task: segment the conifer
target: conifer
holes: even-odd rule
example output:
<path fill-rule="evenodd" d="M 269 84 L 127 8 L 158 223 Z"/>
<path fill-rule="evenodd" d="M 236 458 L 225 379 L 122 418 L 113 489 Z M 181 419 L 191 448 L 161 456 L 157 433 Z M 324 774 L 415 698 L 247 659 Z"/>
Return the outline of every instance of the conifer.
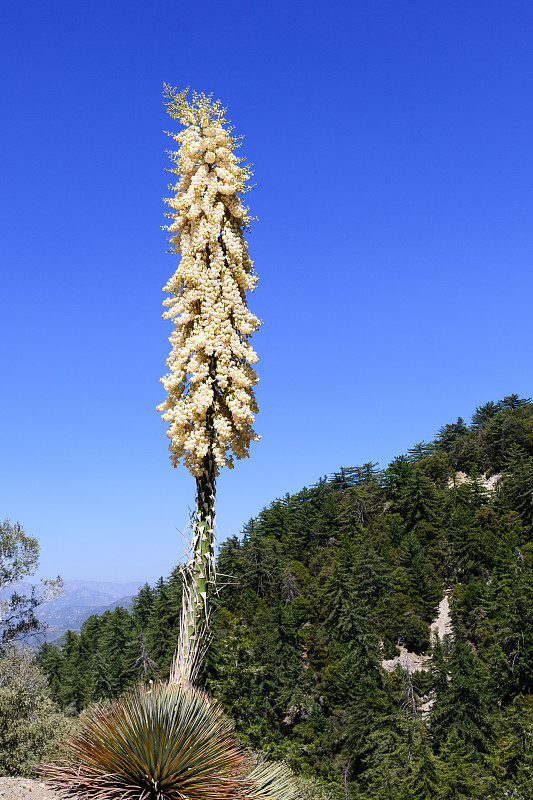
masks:
<path fill-rule="evenodd" d="M 460 734 L 456 729 L 452 729 L 446 741 L 441 749 L 439 761 L 439 787 L 436 796 L 439 800 L 468 800 L 476 798 L 484 798 L 488 796 L 487 787 L 487 777 L 484 773 L 480 763 L 475 761 L 465 745 Z"/>

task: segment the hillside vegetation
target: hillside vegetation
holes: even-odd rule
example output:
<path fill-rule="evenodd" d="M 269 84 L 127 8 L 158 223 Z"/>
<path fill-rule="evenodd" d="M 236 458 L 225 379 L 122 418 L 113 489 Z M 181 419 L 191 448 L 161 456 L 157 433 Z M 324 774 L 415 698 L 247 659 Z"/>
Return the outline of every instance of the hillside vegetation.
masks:
<path fill-rule="evenodd" d="M 443 426 L 431 443 L 420 442 L 380 471 L 374 463 L 343 469 L 296 493 L 277 500 L 248 522 L 242 533 L 223 542 L 218 556 L 219 586 L 211 640 L 200 681 L 225 705 L 243 742 L 273 758 L 285 758 L 297 771 L 331 784 L 330 797 L 411 799 L 533 797 L 533 403 L 513 395 L 477 408 L 469 426 L 461 419 Z M 50 680 L 52 695 L 63 708 L 75 713 L 92 701 L 116 696 L 136 681 L 166 675 L 177 639 L 182 579 L 177 567 L 168 578 L 140 590 L 129 611 L 121 608 L 86 620 L 79 635 L 68 631 L 59 648 L 45 643 L 38 656 Z M 429 629 L 444 594 L 449 596 L 453 634 L 438 640 Z M 398 654 L 398 648 L 427 657 L 420 671 L 385 670 L 381 664 Z"/>

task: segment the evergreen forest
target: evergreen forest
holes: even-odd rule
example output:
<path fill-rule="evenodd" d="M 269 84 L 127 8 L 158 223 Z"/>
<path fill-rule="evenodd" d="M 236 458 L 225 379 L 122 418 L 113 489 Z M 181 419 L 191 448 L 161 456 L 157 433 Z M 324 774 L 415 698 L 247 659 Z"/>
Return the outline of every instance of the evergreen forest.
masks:
<path fill-rule="evenodd" d="M 343 468 L 294 494 L 277 499 L 220 546 L 217 561 L 218 580 L 210 640 L 198 681 L 222 702 L 245 745 L 273 760 L 286 760 L 297 773 L 318 780 L 331 800 L 453 800 L 463 798 L 533 798 L 533 402 L 515 394 L 476 408 L 469 425 L 461 418 L 440 428 L 433 441 L 418 443 L 383 469 L 372 463 Z M 130 606 L 88 618 L 79 633 L 68 631 L 57 645 L 45 643 L 37 658 L 49 680 L 51 696 L 64 711 L 75 716 L 91 703 L 116 697 L 137 682 L 167 677 L 179 630 L 183 574 L 178 566 L 166 578 L 142 587 Z M 431 628 L 445 597 L 449 602 L 451 625 L 440 638 Z"/>

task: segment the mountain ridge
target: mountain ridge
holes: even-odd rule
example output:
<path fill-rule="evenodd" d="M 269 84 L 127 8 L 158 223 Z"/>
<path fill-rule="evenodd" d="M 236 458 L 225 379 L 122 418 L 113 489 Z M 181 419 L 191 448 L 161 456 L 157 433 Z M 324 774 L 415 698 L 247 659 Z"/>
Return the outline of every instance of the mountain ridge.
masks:
<path fill-rule="evenodd" d="M 139 581 L 121 583 L 117 582 L 72 580 L 64 582 L 62 594 L 46 601 L 36 609 L 36 615 L 41 622 L 46 625 L 45 631 L 31 638 L 37 646 L 44 641 L 51 642 L 60 639 L 68 629 L 75 631 L 79 631 L 86 620 L 94 614 L 102 615 L 106 611 L 111 611 L 120 606 L 127 609 L 136 593 L 143 584 Z M 31 590 L 31 584 L 25 582 L 17 585 L 16 589 L 28 594 Z"/>

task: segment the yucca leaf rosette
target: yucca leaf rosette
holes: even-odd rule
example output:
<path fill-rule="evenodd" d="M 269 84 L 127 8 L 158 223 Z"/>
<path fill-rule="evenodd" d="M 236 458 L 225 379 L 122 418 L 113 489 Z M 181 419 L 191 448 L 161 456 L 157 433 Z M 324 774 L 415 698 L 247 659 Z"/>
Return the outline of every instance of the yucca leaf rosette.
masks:
<path fill-rule="evenodd" d="M 63 794 L 85 800 L 232 800 L 294 800 L 299 795 L 288 769 L 282 764 L 266 764 L 253 768 L 250 756 L 236 741 L 232 724 L 225 717 L 220 705 L 203 691 L 191 686 L 161 683 L 137 687 L 113 702 L 90 708 L 83 715 L 77 732 L 66 739 L 64 761 L 58 764 L 41 765 L 40 772 L 49 784 Z"/>

